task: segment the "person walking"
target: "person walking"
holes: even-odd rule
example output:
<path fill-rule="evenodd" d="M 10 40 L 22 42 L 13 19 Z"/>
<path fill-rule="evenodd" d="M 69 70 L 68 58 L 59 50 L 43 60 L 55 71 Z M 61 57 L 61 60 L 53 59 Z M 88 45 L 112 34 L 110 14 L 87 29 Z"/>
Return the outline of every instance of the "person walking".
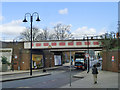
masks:
<path fill-rule="evenodd" d="M 97 84 L 97 80 L 98 68 L 97 70 L 96 65 L 93 65 L 92 71 L 94 82 L 94 84 Z"/>

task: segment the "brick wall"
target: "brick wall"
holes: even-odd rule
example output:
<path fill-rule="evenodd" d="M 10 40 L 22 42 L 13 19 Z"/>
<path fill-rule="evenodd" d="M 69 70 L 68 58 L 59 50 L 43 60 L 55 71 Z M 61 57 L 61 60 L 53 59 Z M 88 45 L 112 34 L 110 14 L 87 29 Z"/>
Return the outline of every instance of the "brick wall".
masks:
<path fill-rule="evenodd" d="M 18 69 L 20 65 L 20 70 L 26 70 L 30 69 L 30 50 L 24 49 L 24 42 L 16 42 L 18 43 L 14 42 L 15 43 L 11 42 L 6 42 L 2 43 L 3 48 L 12 48 L 13 49 L 12 56 L 12 60 L 14 64 L 13 63 L 14 70 L 18 70 Z M 47 68 L 50 67 L 54 67 L 55 65 L 54 59 L 54 55 L 61 55 L 62 56 L 62 52 L 49 52 L 49 50 L 43 50 L 37 49 L 33 49 L 32 53 L 34 54 L 38 54 L 43 55 L 44 52 L 45 67 Z M 61 63 L 63 62 L 63 58 L 62 60 L 63 56 L 62 58 L 61 56 Z M 14 57 L 17 56 L 17 58 Z"/>
<path fill-rule="evenodd" d="M 21 70 L 25 70 L 29 69 L 30 65 L 30 54 L 29 50 L 25 50 L 24 47 L 24 43 L 22 42 L 13 42 L 15 43 L 11 42 L 3 42 L 2 45 L 3 48 L 12 48 L 13 49 L 12 56 L 12 62 L 10 63 L 14 63 L 13 66 L 14 70 L 18 70 L 19 65 L 20 67 Z M 17 58 L 14 57 L 17 56 Z"/>
<path fill-rule="evenodd" d="M 29 70 L 30 68 L 30 51 L 28 50 L 23 50 L 21 51 L 20 60 L 20 66 L 21 68 L 19 69 L 24 70 Z"/>
<path fill-rule="evenodd" d="M 55 67 L 54 56 L 55 55 L 61 55 L 61 64 L 63 61 L 62 56 L 62 52 L 50 52 L 49 50 L 45 50 L 43 51 L 44 53 L 45 65 L 46 68 L 51 67 Z"/>
<path fill-rule="evenodd" d="M 120 68 L 119 66 L 120 62 L 120 50 L 113 50 L 111 51 L 103 51 L 103 56 L 102 54 L 103 60 L 102 69 L 105 70 L 109 71 L 118 72 Z M 112 56 L 114 56 L 114 61 L 112 61 Z"/>

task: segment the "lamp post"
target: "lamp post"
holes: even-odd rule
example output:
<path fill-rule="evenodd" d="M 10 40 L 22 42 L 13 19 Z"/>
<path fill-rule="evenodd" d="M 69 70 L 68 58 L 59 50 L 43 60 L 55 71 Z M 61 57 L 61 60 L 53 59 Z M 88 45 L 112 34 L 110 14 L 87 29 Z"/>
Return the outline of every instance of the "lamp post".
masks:
<path fill-rule="evenodd" d="M 89 37 L 87 35 L 87 43 L 88 53 L 89 55 Z M 87 73 L 89 73 L 89 61 L 90 63 L 89 58 L 88 56 L 88 64 L 87 62 L 88 69 Z"/>
<path fill-rule="evenodd" d="M 89 56 L 89 38 L 86 34 L 87 40 L 87 44 L 88 54 Z M 87 73 L 89 73 L 89 64 L 90 60 L 89 62 L 89 57 L 86 58 L 88 58 L 87 63 Z M 82 39 L 85 40 L 85 38 Z"/>
<path fill-rule="evenodd" d="M 71 49 L 70 51 L 70 88 L 71 86 Z"/>
<path fill-rule="evenodd" d="M 14 55 L 15 57 L 14 52 L 14 39 L 13 41 L 12 47 L 13 49 L 12 60 L 12 71 L 14 71 Z"/>
<path fill-rule="evenodd" d="M 26 12 L 25 17 L 23 21 L 24 22 L 28 22 L 26 19 L 26 15 L 30 15 L 31 28 L 31 48 L 30 61 L 30 74 L 32 77 L 32 25 L 33 19 L 33 15 L 37 14 L 37 18 L 36 21 L 40 21 L 39 16 L 40 15 L 36 12 L 32 13 L 34 14 L 27 13 Z"/>

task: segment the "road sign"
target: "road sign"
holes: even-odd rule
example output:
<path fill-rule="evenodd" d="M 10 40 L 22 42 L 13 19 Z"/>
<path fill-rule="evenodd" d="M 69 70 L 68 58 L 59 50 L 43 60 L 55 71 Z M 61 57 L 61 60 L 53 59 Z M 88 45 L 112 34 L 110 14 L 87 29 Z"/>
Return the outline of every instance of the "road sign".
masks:
<path fill-rule="evenodd" d="M 114 60 L 114 56 L 112 56 L 112 63 Z"/>

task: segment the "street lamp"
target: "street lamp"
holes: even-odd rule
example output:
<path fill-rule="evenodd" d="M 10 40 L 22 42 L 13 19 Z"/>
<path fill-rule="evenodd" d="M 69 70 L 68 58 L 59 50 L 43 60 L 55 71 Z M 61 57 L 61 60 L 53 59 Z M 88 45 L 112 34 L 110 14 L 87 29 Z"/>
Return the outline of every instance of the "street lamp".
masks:
<path fill-rule="evenodd" d="M 88 53 L 89 55 L 89 37 L 87 35 L 87 41 Z M 89 64 L 90 60 L 89 62 L 89 56 L 88 58 L 88 69 L 87 73 L 89 73 Z"/>
<path fill-rule="evenodd" d="M 89 38 L 86 34 L 87 39 L 87 43 L 88 55 L 89 53 Z M 89 58 L 88 56 L 87 65 L 87 73 L 89 73 L 89 61 L 90 63 Z M 82 39 L 85 40 L 85 37 Z"/>
<path fill-rule="evenodd" d="M 31 56 L 30 61 L 30 75 L 32 75 L 32 25 L 33 19 L 33 15 L 37 14 L 37 18 L 36 21 L 40 21 L 39 16 L 40 15 L 36 12 L 32 13 L 34 14 L 27 13 L 26 12 L 25 17 L 23 21 L 24 22 L 28 22 L 26 19 L 26 15 L 30 15 L 31 28 L 31 51 L 30 58 Z"/>

